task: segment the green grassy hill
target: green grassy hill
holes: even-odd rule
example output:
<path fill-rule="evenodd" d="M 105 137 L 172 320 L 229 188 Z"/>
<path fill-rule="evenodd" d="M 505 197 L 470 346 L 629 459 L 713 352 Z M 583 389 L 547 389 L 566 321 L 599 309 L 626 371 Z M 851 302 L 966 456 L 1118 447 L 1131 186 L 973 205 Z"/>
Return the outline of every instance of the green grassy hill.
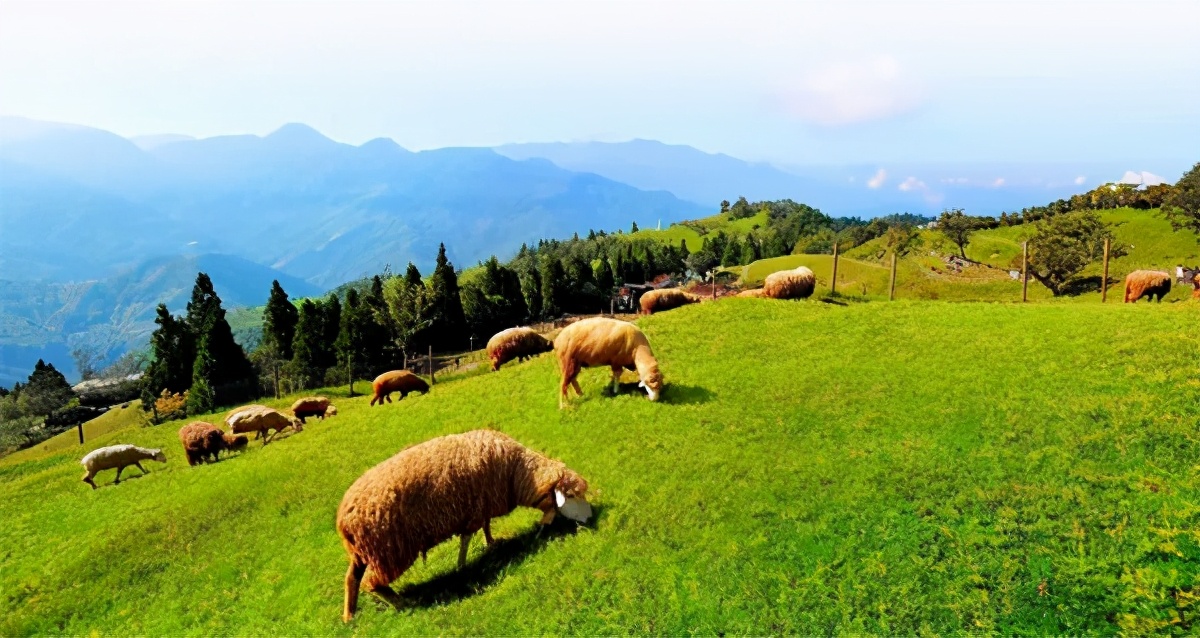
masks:
<path fill-rule="evenodd" d="M 603 396 L 606 371 L 590 370 L 581 377 L 586 396 L 558 411 L 555 361 L 548 357 L 433 387 L 432 393 L 378 408 L 333 389 L 341 415 L 212 465 L 187 467 L 172 424 L 105 434 L 85 447 L 122 442 L 165 447 L 170 462 L 129 470 L 119 486 L 106 471 L 94 492 L 79 481 L 81 448 L 0 461 L 0 634 L 322 634 L 651 634 L 1002 633 L 1007 634 L 1188 633 L 1200 574 L 1200 442 L 1195 305 L 866 303 L 850 305 L 735 299 L 684 308 L 642 319 L 669 383 L 662 402 L 650 404 L 642 395 Z M 393 585 L 413 603 L 401 613 L 364 598 L 354 625 L 340 623 L 345 556 L 334 527 L 335 509 L 346 488 L 366 469 L 416 441 L 481 427 L 494 427 L 566 463 L 588 479 L 598 516 L 577 532 L 566 522 L 537 537 L 533 511 L 520 511 L 492 525 L 501 544 L 488 550 L 475 538 L 466 571 L 455 571 L 456 543 L 439 546 Z"/>

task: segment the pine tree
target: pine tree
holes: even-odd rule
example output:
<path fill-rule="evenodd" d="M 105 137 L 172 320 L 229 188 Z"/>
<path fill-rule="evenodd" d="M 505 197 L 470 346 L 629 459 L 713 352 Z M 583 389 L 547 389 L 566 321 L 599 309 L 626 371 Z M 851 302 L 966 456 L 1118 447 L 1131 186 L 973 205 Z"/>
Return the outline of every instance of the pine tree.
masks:
<path fill-rule="evenodd" d="M 630 234 L 639 232 L 639 227 L 635 220 L 632 224 Z"/>
<path fill-rule="evenodd" d="M 565 273 L 561 261 L 552 255 L 548 255 L 542 259 L 540 275 L 541 285 L 542 315 L 546 318 L 558 317 L 564 312 L 566 303 L 566 288 Z"/>
<path fill-rule="evenodd" d="M 35 365 L 33 372 L 29 376 L 26 385 L 19 389 L 18 403 L 25 415 L 46 416 L 55 410 L 64 407 L 75 395 L 70 385 L 62 374 L 51 364 L 47 364 L 40 358 Z"/>
<path fill-rule="evenodd" d="M 721 258 L 721 266 L 729 266 L 738 265 L 742 253 L 742 249 L 740 244 L 736 238 L 731 238 L 725 245 Z"/>
<path fill-rule="evenodd" d="M 320 351 L 318 359 L 321 368 L 326 369 L 337 364 L 337 355 L 334 345 L 337 339 L 341 325 L 341 316 L 342 312 L 341 303 L 336 294 L 331 292 L 325 301 L 321 306 L 323 338 L 320 345 Z"/>
<path fill-rule="evenodd" d="M 432 333 L 433 346 L 443 349 L 462 347 L 458 344 L 464 336 L 465 320 L 456 273 L 446 255 L 444 243 L 440 244 L 434 271 L 430 281 L 433 326 Z"/>
<path fill-rule="evenodd" d="M 187 317 L 184 322 L 190 335 L 189 360 L 195 370 L 199 343 L 206 339 L 207 356 L 211 358 L 206 379 L 215 404 L 227 403 L 243 399 L 254 393 L 255 376 L 253 367 L 242 348 L 234 340 L 232 330 L 225 317 L 226 313 L 208 275 L 202 272 L 197 275 L 191 301 L 187 304 Z"/>
<path fill-rule="evenodd" d="M 146 373 L 144 384 L 148 389 L 151 397 L 155 397 L 164 389 L 178 394 L 190 388 L 194 355 L 186 345 L 191 342 L 185 325 L 170 314 L 165 304 L 158 304 L 155 322 L 158 327 L 151 336 L 152 361 Z"/>
<path fill-rule="evenodd" d="M 357 291 L 351 287 L 346 296 L 346 302 L 341 312 L 339 332 L 334 345 L 340 365 L 346 369 L 352 374 L 367 363 L 364 339 L 364 325 L 368 322 L 373 322 L 371 315 L 371 308 L 360 302 Z"/>
<path fill-rule="evenodd" d="M 215 396 L 211 384 L 215 369 L 214 361 L 210 354 L 209 341 L 207 335 L 198 342 L 193 369 L 191 385 L 187 397 L 186 410 L 189 415 L 198 415 L 212 412 L 215 406 Z"/>
<path fill-rule="evenodd" d="M 305 299 L 301 305 L 293 343 L 293 351 L 292 368 L 302 387 L 311 387 L 323 373 L 322 363 L 324 334 L 324 311 L 310 300 Z"/>
<path fill-rule="evenodd" d="M 682 260 L 687 258 L 690 254 L 687 244 L 686 239 L 681 239 L 679 247 L 679 258 Z"/>
<path fill-rule="evenodd" d="M 594 268 L 593 273 L 597 288 L 601 295 L 606 297 L 611 295 L 615 286 L 614 276 L 610 265 L 607 259 L 602 258 Z"/>
<path fill-rule="evenodd" d="M 522 274 L 520 278 L 520 286 L 526 305 L 529 320 L 534 320 L 542 317 L 543 305 L 541 291 L 541 278 L 537 268 L 531 267 Z"/>
<path fill-rule="evenodd" d="M 263 335 L 260 347 L 272 349 L 278 359 L 288 360 L 292 359 L 292 343 L 298 318 L 298 311 L 276 279 L 272 285 L 272 289 L 263 314 Z"/>

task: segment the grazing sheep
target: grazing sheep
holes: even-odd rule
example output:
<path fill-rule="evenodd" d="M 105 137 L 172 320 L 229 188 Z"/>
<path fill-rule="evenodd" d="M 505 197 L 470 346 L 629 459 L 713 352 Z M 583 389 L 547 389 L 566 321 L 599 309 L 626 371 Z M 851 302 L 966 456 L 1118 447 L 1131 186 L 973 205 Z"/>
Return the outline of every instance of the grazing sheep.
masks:
<path fill-rule="evenodd" d="M 318 417 L 323 419 L 327 416 L 331 416 L 328 409 L 331 407 L 329 399 L 325 397 L 303 397 L 292 404 L 291 409 L 295 417 L 299 419 L 301 423 L 306 423 L 306 418 L 311 417 Z M 332 414 L 337 414 L 335 410 Z"/>
<path fill-rule="evenodd" d="M 765 289 L 759 288 L 755 289 L 740 291 L 736 296 L 746 298 L 761 298 L 765 297 L 764 290 Z"/>
<path fill-rule="evenodd" d="M 296 432 L 303 432 L 303 427 L 299 419 L 291 418 L 276 410 L 265 406 L 255 404 L 241 407 L 230 412 L 224 421 L 233 434 L 256 432 L 256 439 L 263 438 L 263 446 L 269 443 L 270 438 L 288 427 L 293 427 Z M 275 430 L 273 434 L 269 432 Z"/>
<path fill-rule="evenodd" d="M 124 468 L 131 465 L 136 466 L 144 474 L 148 472 L 140 465 L 140 461 L 152 459 L 162 463 L 167 461 L 165 454 L 161 449 L 149 449 L 127 444 L 120 444 L 99 448 L 84 456 L 79 463 L 87 470 L 81 481 L 91 485 L 93 489 L 98 489 L 93 479 L 98 472 L 108 469 L 117 468 L 114 484 L 120 483 L 120 475 Z"/>
<path fill-rule="evenodd" d="M 418 391 L 425 395 L 429 390 L 429 385 L 421 378 L 407 370 L 385 372 L 378 376 L 373 382 L 374 395 L 370 403 L 372 407 L 378 402 L 381 406 L 385 400 L 391 403 L 390 394 L 394 392 L 400 392 L 402 400 L 411 392 Z"/>
<path fill-rule="evenodd" d="M 460 536 L 459 567 L 464 567 L 471 536 L 482 528 L 487 542 L 492 543 L 489 520 L 510 513 L 519 506 L 539 509 L 544 513 L 540 524 L 550 524 L 561 507 L 564 515 L 575 515 L 565 505 L 587 505 L 580 502 L 588 487 L 586 481 L 563 463 L 531 450 L 498 431 L 480 430 L 440 437 L 407 448 L 364 473 L 346 492 L 337 511 L 336 526 L 350 559 L 345 579 L 344 621 L 350 622 L 356 610 L 360 584 L 383 597 L 395 596 L 388 585 L 403 574 L 423 553 L 456 535 Z"/>
<path fill-rule="evenodd" d="M 527 327 L 517 327 L 504 330 L 494 335 L 488 342 L 486 348 L 487 357 L 492 361 L 492 371 L 497 371 L 505 363 L 515 358 L 521 361 L 539 354 L 552 350 L 553 346 L 551 341 Z"/>
<path fill-rule="evenodd" d="M 763 296 L 776 299 L 803 299 L 812 295 L 815 288 L 815 276 L 809 268 L 801 266 L 793 270 L 782 271 L 773 273 L 766 277 L 763 288 Z"/>
<path fill-rule="evenodd" d="M 1194 287 L 1192 295 L 1192 299 L 1200 299 L 1200 273 L 1197 273 L 1194 277 L 1192 281 Z"/>
<path fill-rule="evenodd" d="M 668 310 L 690 304 L 698 303 L 702 300 L 700 296 L 675 288 L 666 288 L 647 291 L 640 298 L 639 302 L 641 314 L 649 315 L 655 312 Z"/>
<path fill-rule="evenodd" d="M 1168 273 L 1160 271 L 1138 270 L 1128 274 L 1125 281 L 1125 303 L 1135 303 L 1143 297 L 1148 297 L 1153 301 L 1157 295 L 1157 301 L 1161 302 L 1162 298 L 1170 292 L 1171 286 L 1171 277 Z"/>
<path fill-rule="evenodd" d="M 234 450 L 243 448 L 249 443 L 244 435 L 233 435 L 227 434 L 212 424 L 204 422 L 194 422 L 186 425 L 179 430 L 179 437 L 184 448 L 189 465 L 193 466 L 209 460 L 215 461 L 219 459 L 219 453 L 223 450 Z"/>
<path fill-rule="evenodd" d="M 325 415 L 327 417 L 336 416 L 338 412 L 335 405 L 330 405 L 327 409 Z"/>
<path fill-rule="evenodd" d="M 637 370 L 640 380 L 639 386 L 645 388 L 651 401 L 658 400 L 663 384 L 663 379 L 647 339 L 640 329 L 631 323 L 604 317 L 594 317 L 581 320 L 564 328 L 554 341 L 554 348 L 558 355 L 562 377 L 560 389 L 560 410 L 564 405 L 569 385 L 573 387 L 579 396 L 583 395 L 576 378 L 583 367 L 606 366 L 611 367 L 613 392 L 617 390 L 622 369 Z"/>

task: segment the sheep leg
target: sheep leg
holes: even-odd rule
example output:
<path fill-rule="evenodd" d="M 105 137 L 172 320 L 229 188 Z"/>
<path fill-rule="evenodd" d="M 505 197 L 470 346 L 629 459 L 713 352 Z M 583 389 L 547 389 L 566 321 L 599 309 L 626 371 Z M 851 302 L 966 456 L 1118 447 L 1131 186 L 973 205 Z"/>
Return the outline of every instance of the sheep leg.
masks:
<path fill-rule="evenodd" d="M 357 602 L 361 581 L 367 567 L 366 563 L 361 563 L 352 560 L 346 574 L 345 581 L 345 597 L 343 618 L 344 622 L 350 622 L 355 614 L 357 607 Z"/>
<path fill-rule="evenodd" d="M 116 476 L 114 480 L 114 484 L 116 484 L 120 482 L 120 477 L 121 473 L 126 466 L 123 465 L 118 467 L 116 472 Z"/>
<path fill-rule="evenodd" d="M 91 485 L 92 489 L 97 489 L 97 486 L 94 482 L 93 478 L 95 474 L 91 471 L 87 471 L 82 479 L 82 481 Z"/>
<path fill-rule="evenodd" d="M 458 567 L 461 571 L 466 565 L 466 559 L 472 534 L 470 533 L 465 533 L 460 535 L 460 548 L 458 562 Z"/>
<path fill-rule="evenodd" d="M 611 366 L 612 376 L 611 389 L 614 396 L 619 392 L 619 383 L 622 372 L 621 366 Z"/>
<path fill-rule="evenodd" d="M 574 389 L 579 397 L 583 395 L 582 391 L 580 386 L 577 380 L 573 378 L 571 381 L 571 385 Z"/>
<path fill-rule="evenodd" d="M 140 461 L 135 461 L 134 465 L 140 470 L 142 474 L 143 474 L 147 473 L 145 469 L 140 465 Z"/>
<path fill-rule="evenodd" d="M 490 529 L 490 519 L 486 519 L 484 524 L 483 529 L 487 545 L 491 546 L 494 542 Z"/>

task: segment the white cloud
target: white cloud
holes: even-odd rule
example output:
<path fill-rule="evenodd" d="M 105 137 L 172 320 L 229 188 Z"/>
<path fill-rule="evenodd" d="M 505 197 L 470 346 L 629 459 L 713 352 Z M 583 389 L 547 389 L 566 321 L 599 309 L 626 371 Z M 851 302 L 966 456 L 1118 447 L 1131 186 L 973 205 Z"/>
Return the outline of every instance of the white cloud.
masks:
<path fill-rule="evenodd" d="M 869 189 L 878 189 L 883 185 L 887 177 L 887 173 L 885 169 L 881 168 L 868 180 L 867 185 Z"/>
<path fill-rule="evenodd" d="M 1085 181 L 1085 176 L 1081 175 L 1077 177 L 1076 177 L 1074 181 L 1075 186 L 1076 185 L 1083 185 Z"/>
<path fill-rule="evenodd" d="M 997 188 L 1003 186 L 1006 181 L 1004 177 L 998 177 L 992 182 L 992 186 Z"/>
<path fill-rule="evenodd" d="M 963 177 L 958 177 L 954 178 L 941 178 L 941 183 L 956 184 L 964 184 L 968 182 L 967 178 Z"/>
<path fill-rule="evenodd" d="M 198 241 L 191 241 L 186 244 L 187 246 L 191 246 L 198 245 Z"/>
<path fill-rule="evenodd" d="M 915 81 L 904 74 L 898 61 L 890 55 L 882 55 L 863 60 L 835 64 L 810 72 L 793 86 L 780 92 L 779 97 L 785 112 L 800 119 L 824 126 L 838 126 L 887 118 L 914 110 L 921 102 L 921 92 Z"/>
<path fill-rule="evenodd" d="M 928 188 L 925 182 L 921 181 L 910 175 L 906 180 L 897 187 L 901 191 L 907 192 L 915 190 L 926 191 Z"/>

